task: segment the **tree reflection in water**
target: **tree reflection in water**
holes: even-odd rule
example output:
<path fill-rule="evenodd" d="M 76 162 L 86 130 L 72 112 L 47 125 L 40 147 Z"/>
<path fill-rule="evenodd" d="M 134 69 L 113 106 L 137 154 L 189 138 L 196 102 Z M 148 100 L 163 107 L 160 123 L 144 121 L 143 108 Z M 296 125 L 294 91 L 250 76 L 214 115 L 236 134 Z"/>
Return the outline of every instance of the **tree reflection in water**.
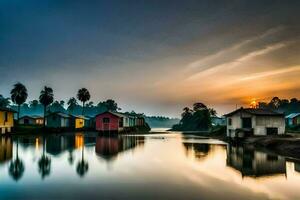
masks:
<path fill-rule="evenodd" d="M 16 181 L 20 180 L 25 170 L 25 168 L 23 162 L 19 157 L 18 152 L 18 147 L 19 139 L 17 138 L 16 155 L 16 159 L 11 162 L 9 166 L 9 175 Z"/>
<path fill-rule="evenodd" d="M 43 138 L 43 150 L 42 157 L 39 159 L 38 164 L 39 172 L 43 180 L 46 176 L 49 176 L 51 171 L 51 158 L 45 154 L 45 152 L 46 140 L 44 136 Z"/>

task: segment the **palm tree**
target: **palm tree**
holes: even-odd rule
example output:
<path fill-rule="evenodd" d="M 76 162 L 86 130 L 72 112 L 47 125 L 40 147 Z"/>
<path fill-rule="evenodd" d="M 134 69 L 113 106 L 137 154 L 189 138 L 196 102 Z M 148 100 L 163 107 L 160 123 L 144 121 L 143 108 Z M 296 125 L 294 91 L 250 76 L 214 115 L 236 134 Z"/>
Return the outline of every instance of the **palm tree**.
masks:
<path fill-rule="evenodd" d="M 78 104 L 76 99 L 73 97 L 71 97 L 68 101 L 67 103 L 68 107 L 67 109 L 70 113 L 71 115 L 71 113 Z"/>
<path fill-rule="evenodd" d="M 83 143 L 82 150 L 82 158 L 77 165 L 77 166 L 76 170 L 79 176 L 82 177 L 87 173 L 89 167 L 88 162 L 84 160 L 84 145 Z"/>
<path fill-rule="evenodd" d="M 24 172 L 25 168 L 22 160 L 19 158 L 18 153 L 18 138 L 17 138 L 16 155 L 16 159 L 10 163 L 9 169 L 9 173 L 12 178 L 16 181 L 18 181 L 22 176 Z"/>
<path fill-rule="evenodd" d="M 11 90 L 10 95 L 11 93 L 11 98 L 12 102 L 18 105 L 18 112 L 17 117 L 19 123 L 20 109 L 21 104 L 23 104 L 26 100 L 28 96 L 27 90 L 25 86 L 19 82 L 15 84 L 13 89 Z"/>
<path fill-rule="evenodd" d="M 45 120 L 46 110 L 47 106 L 51 104 L 53 102 L 54 98 L 53 89 L 49 87 L 45 86 L 43 90 L 41 92 L 39 98 L 40 103 L 44 106 L 44 119 L 43 124 L 45 128 Z"/>
<path fill-rule="evenodd" d="M 43 139 L 43 153 L 41 158 L 40 158 L 38 163 L 39 171 L 41 175 L 42 179 L 43 179 L 50 174 L 51 168 L 51 158 L 46 155 L 45 156 L 45 151 L 46 141 L 44 136 Z"/>
<path fill-rule="evenodd" d="M 84 110 L 85 102 L 89 100 L 90 99 L 90 95 L 89 91 L 85 88 L 80 88 L 77 94 L 78 101 L 79 100 L 83 103 L 82 114 L 82 115 L 84 114 Z"/>

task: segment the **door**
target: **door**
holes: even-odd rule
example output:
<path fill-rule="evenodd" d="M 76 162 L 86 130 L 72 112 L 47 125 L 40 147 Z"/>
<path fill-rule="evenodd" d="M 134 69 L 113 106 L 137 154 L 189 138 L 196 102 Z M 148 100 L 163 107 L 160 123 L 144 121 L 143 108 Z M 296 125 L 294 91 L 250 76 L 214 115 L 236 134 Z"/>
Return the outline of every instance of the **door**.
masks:
<path fill-rule="evenodd" d="M 267 135 L 278 135 L 278 128 L 266 128 Z"/>

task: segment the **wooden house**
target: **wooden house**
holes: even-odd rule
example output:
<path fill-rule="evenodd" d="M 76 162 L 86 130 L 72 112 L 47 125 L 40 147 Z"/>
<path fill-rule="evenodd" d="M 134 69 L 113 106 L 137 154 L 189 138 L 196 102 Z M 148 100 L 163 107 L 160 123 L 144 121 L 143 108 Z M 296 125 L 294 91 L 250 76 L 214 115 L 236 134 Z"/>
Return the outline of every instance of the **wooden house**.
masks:
<path fill-rule="evenodd" d="M 53 128 L 66 128 L 70 127 L 70 115 L 59 112 L 53 112 L 55 113 L 51 113 L 46 116 L 46 127 Z"/>
<path fill-rule="evenodd" d="M 3 134 L 11 132 L 13 127 L 14 127 L 14 113 L 16 113 L 15 111 L 9 108 L 4 108 L 0 107 L 0 133 Z"/>
<path fill-rule="evenodd" d="M 300 125 L 300 113 L 292 113 L 290 114 L 285 117 L 286 123 L 286 125 L 292 127 Z"/>
<path fill-rule="evenodd" d="M 42 116 L 34 115 L 30 116 L 26 115 L 27 116 L 22 116 L 19 120 L 19 124 L 26 125 L 43 125 L 44 118 Z"/>
<path fill-rule="evenodd" d="M 273 135 L 280 135 L 285 133 L 285 119 L 283 114 L 275 112 L 270 110 L 257 108 L 240 108 L 230 113 L 225 115 L 227 124 L 227 137 L 233 138 L 238 137 L 242 137 L 254 135 L 256 136 Z"/>
<path fill-rule="evenodd" d="M 128 117 L 124 115 L 116 112 L 106 111 L 106 112 L 99 114 L 95 117 L 96 129 L 98 131 L 123 131 L 124 127 L 124 119 L 126 119 Z M 128 122 L 129 124 L 129 121 Z"/>

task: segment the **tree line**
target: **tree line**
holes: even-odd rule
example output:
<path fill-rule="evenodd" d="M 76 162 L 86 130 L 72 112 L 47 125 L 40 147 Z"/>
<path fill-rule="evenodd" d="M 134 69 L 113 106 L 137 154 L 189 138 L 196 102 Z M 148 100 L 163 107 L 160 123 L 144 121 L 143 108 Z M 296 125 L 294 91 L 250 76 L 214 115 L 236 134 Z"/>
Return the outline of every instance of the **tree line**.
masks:
<path fill-rule="evenodd" d="M 257 105 L 259 108 L 268 109 L 276 111 L 281 112 L 287 115 L 293 113 L 300 113 L 300 100 L 296 99 L 298 98 L 285 99 L 281 99 L 278 97 L 274 97 L 268 102 L 258 102 L 258 105 Z"/>

